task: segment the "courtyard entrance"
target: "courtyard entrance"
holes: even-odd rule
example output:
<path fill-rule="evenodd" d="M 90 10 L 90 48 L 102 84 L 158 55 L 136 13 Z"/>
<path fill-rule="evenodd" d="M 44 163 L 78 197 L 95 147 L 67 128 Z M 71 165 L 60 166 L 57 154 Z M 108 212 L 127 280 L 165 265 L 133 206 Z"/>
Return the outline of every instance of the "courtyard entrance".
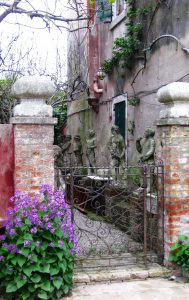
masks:
<path fill-rule="evenodd" d="M 115 267 L 133 264 L 137 262 L 146 265 L 150 262 L 157 262 L 161 264 L 163 261 L 163 229 L 164 221 L 163 214 L 164 208 L 163 185 L 163 166 L 161 162 L 148 166 L 140 165 L 127 167 L 125 171 L 126 177 L 115 171 L 113 175 L 111 168 L 96 168 L 90 171 L 88 168 L 70 167 L 59 169 L 60 183 L 65 190 L 66 194 L 66 200 L 72 211 L 72 216 L 75 226 L 75 231 L 80 249 L 80 255 L 76 261 L 76 266 L 98 267 L 109 266 Z"/>

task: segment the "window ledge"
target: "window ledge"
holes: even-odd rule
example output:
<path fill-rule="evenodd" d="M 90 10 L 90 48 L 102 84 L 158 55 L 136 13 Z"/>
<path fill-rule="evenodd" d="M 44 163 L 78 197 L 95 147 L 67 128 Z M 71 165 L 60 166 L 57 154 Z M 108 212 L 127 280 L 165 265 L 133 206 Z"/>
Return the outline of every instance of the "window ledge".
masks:
<path fill-rule="evenodd" d="M 110 26 L 110 30 L 113 30 L 122 20 L 126 18 L 126 9 L 125 9 L 120 13 L 122 14 L 120 14 L 112 21 Z"/>

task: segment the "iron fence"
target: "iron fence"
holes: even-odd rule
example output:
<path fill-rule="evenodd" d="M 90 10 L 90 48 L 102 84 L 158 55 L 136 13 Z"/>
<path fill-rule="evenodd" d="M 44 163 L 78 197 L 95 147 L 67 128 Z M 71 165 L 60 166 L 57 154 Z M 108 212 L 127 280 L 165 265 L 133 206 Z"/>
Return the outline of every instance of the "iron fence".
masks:
<path fill-rule="evenodd" d="M 164 238 L 163 232 L 164 224 L 164 199 L 163 192 L 164 176 L 163 164 L 159 161 L 154 165 L 145 165 L 129 166 L 124 170 L 124 174 L 119 170 L 103 167 L 95 168 L 91 169 L 86 167 L 76 167 L 72 166 L 56 169 L 56 180 L 57 186 L 65 189 L 66 200 L 69 205 L 72 212 L 72 216 L 75 226 L 75 230 L 80 248 L 80 258 L 109 257 L 109 263 L 112 258 L 124 256 L 129 258 L 129 254 L 134 255 L 135 259 L 138 257 L 142 258 L 145 264 L 154 259 L 162 264 L 164 249 L 163 250 Z"/>

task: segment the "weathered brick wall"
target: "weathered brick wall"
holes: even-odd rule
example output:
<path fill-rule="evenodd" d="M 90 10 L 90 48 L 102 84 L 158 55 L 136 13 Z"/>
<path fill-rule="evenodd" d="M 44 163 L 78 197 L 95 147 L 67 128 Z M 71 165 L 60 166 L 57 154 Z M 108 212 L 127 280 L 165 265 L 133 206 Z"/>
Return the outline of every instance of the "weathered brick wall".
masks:
<path fill-rule="evenodd" d="M 15 189 L 25 190 L 33 192 L 38 190 L 39 186 L 44 183 L 47 183 L 53 186 L 54 184 L 54 161 L 53 150 L 54 130 L 54 126 L 46 124 L 14 124 L 15 150 Z"/>
<path fill-rule="evenodd" d="M 165 240 L 165 259 L 168 259 L 170 246 L 176 241 L 179 234 L 185 234 L 189 235 L 189 166 L 189 125 L 172 124 L 165 126 L 164 122 L 159 121 L 159 132 L 161 156 L 164 162 L 165 171 L 164 184 L 165 210 L 165 224 L 164 228 Z"/>

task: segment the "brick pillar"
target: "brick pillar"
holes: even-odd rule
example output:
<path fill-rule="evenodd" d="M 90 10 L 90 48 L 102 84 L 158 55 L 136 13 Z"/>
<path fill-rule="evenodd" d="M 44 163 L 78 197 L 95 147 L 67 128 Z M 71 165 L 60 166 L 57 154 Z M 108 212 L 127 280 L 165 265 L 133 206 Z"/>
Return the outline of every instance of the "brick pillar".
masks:
<path fill-rule="evenodd" d="M 189 235 L 189 83 L 175 82 L 177 83 L 172 83 L 160 89 L 157 94 L 159 102 L 164 103 L 164 108 L 160 113 L 160 118 L 157 123 L 159 135 L 159 148 L 164 164 L 165 176 L 164 185 L 165 207 L 165 224 L 164 228 L 165 238 L 165 263 L 169 262 L 168 261 L 170 247 L 177 239 L 178 235 L 183 234 Z"/>
<path fill-rule="evenodd" d="M 53 153 L 54 131 L 54 125 L 57 121 L 56 118 L 52 118 L 52 107 L 46 104 L 45 100 L 52 96 L 55 92 L 55 88 L 52 82 L 45 77 L 40 77 L 34 76 L 32 77 L 24 77 L 18 80 L 14 85 L 12 91 L 17 98 L 21 99 L 21 103 L 14 108 L 14 117 L 10 119 L 14 127 L 15 160 L 15 173 L 14 178 L 15 186 L 15 190 L 24 190 L 30 192 L 34 192 L 38 191 L 40 184 L 47 183 L 54 186 L 54 157 Z"/>

